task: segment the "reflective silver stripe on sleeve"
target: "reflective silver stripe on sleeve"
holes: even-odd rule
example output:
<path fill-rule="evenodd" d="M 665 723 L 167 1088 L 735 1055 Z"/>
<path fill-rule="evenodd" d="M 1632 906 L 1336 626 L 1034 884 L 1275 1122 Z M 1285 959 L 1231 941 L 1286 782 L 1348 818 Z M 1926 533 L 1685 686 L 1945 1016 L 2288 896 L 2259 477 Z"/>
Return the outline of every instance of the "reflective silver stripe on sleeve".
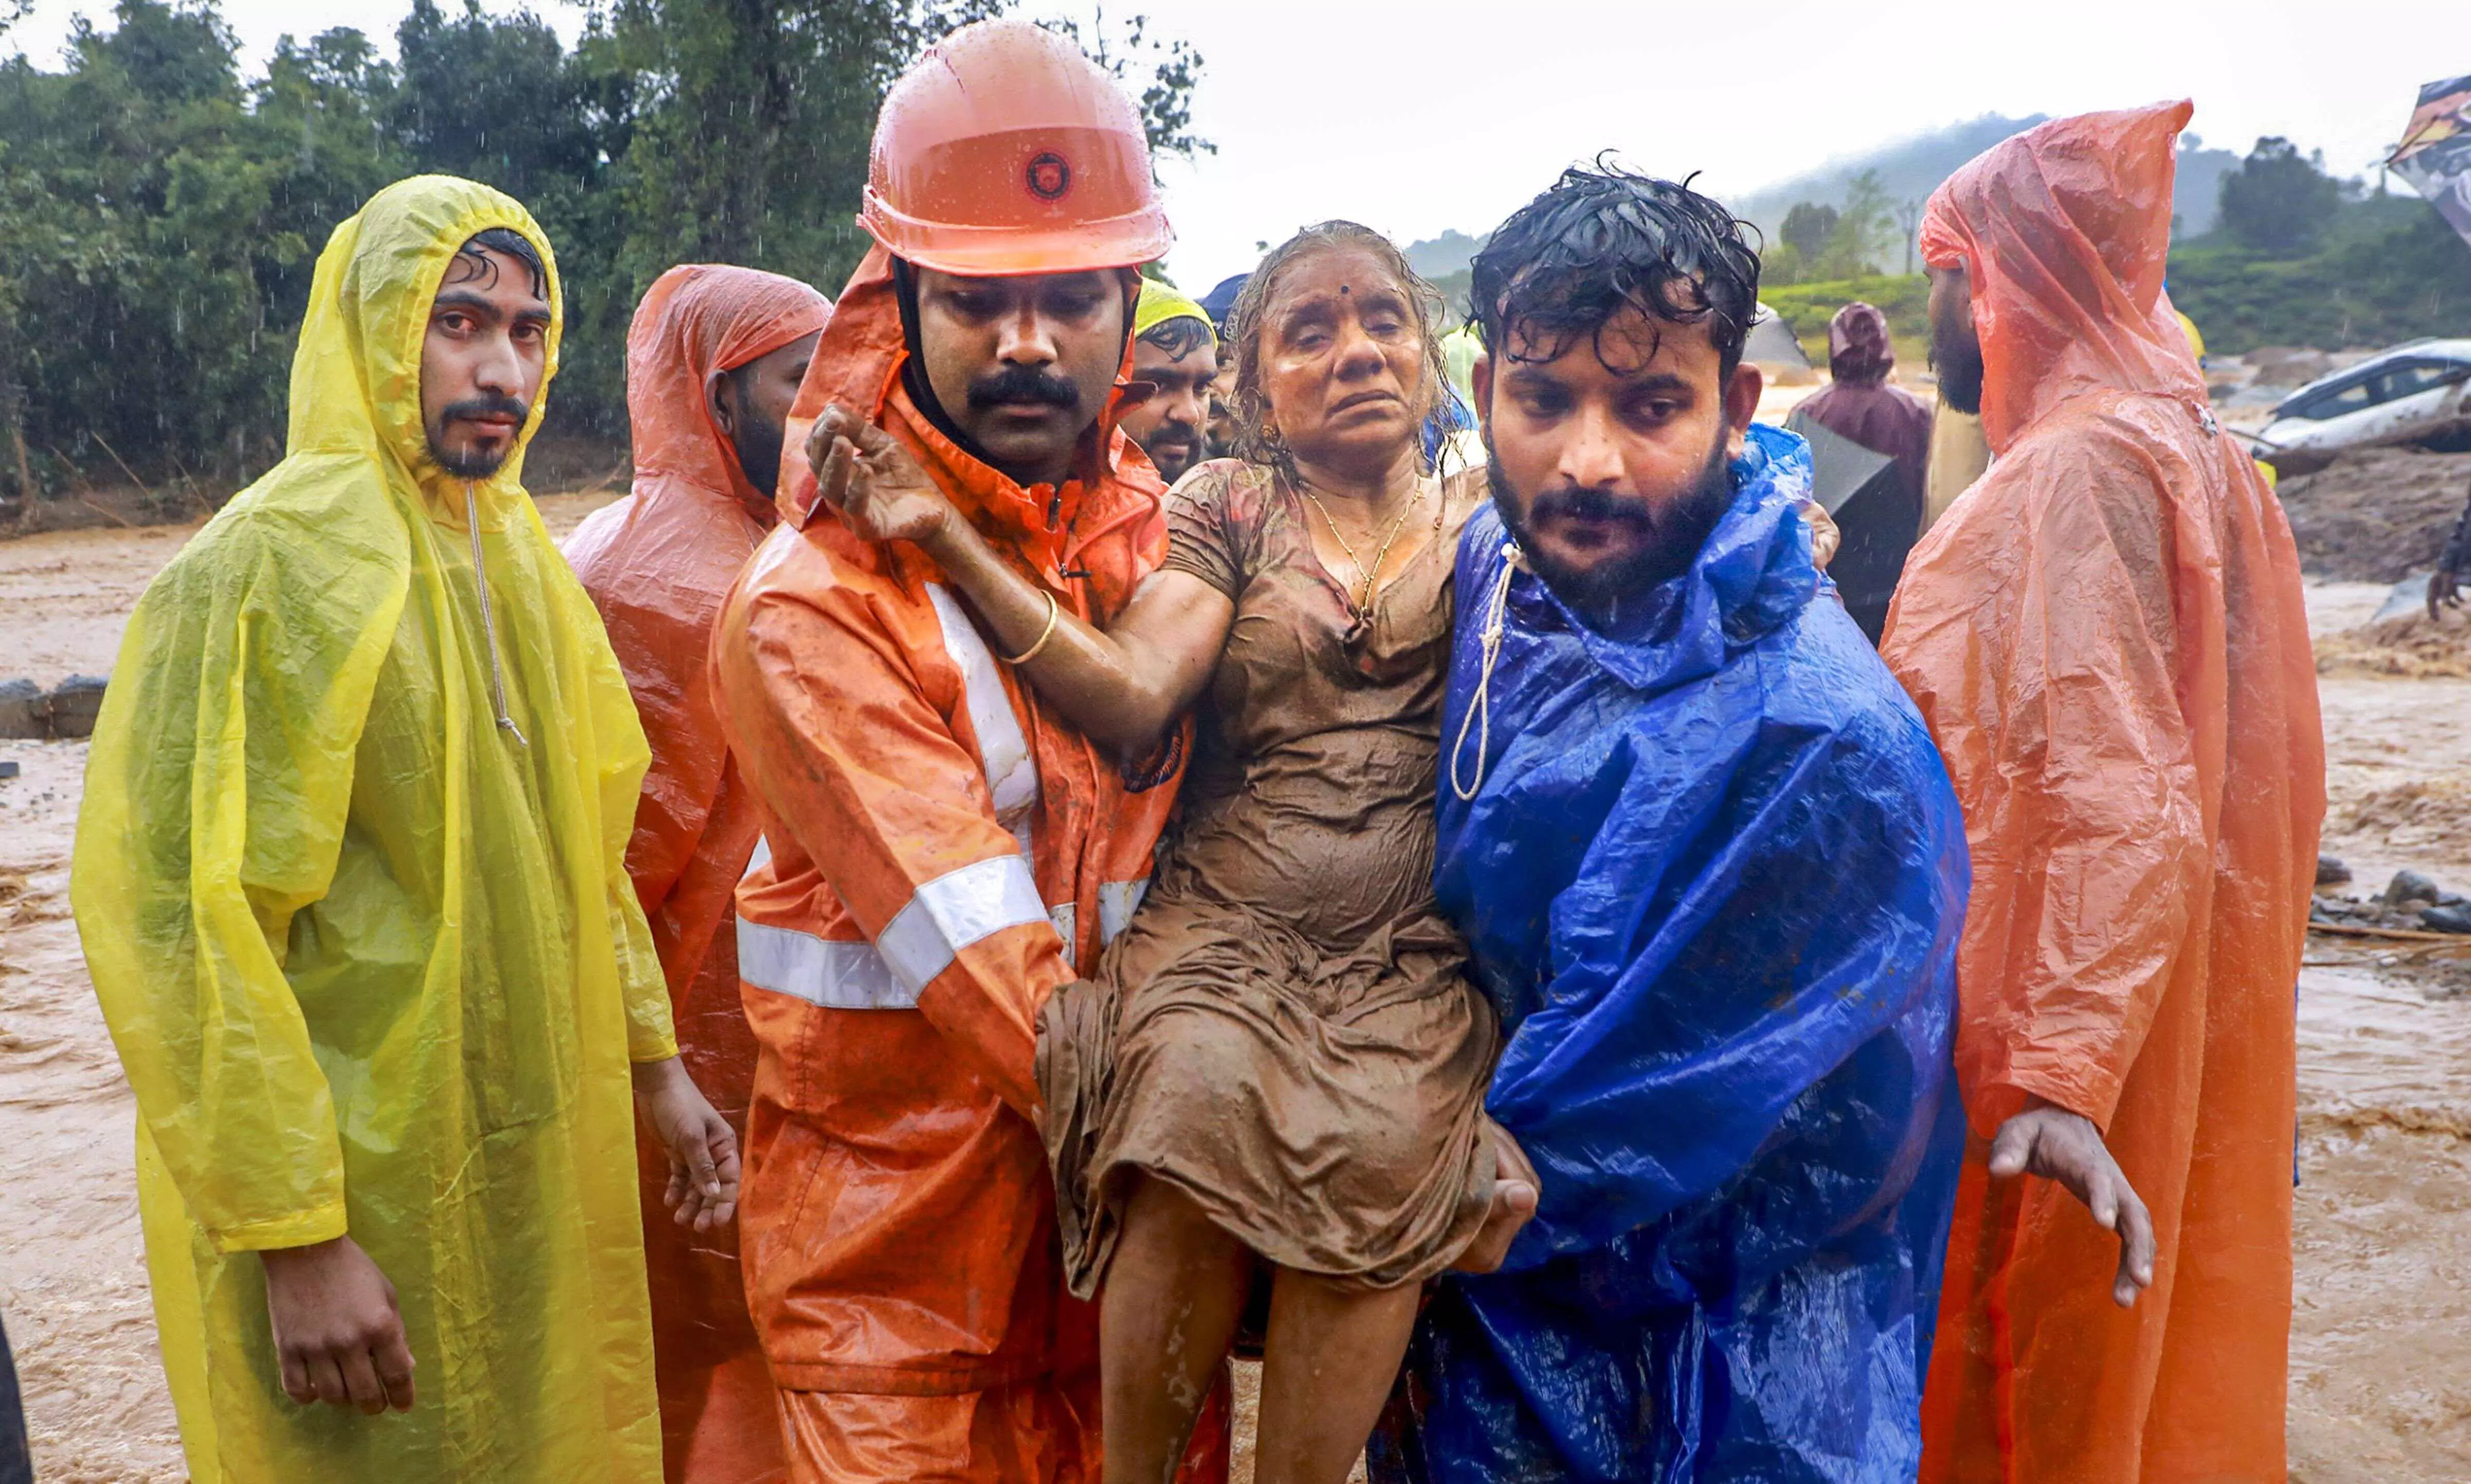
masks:
<path fill-rule="evenodd" d="M 1150 883 L 1147 877 L 1129 882 L 1102 883 L 1097 889 L 1100 925 L 1100 942 L 1112 942 L 1128 925 L 1144 897 Z"/>
<path fill-rule="evenodd" d="M 741 978 L 754 987 L 793 997 L 822 1007 L 839 1009 L 915 1009 L 917 993 L 899 984 L 882 956 L 866 942 L 824 939 L 792 930 L 749 922 L 741 917 L 736 927 Z"/>
<path fill-rule="evenodd" d="M 953 596 L 941 584 L 928 583 L 925 587 L 938 617 L 947 652 L 962 674 L 965 702 L 977 742 L 982 770 L 992 796 L 998 822 L 1020 841 L 1024 855 L 1029 852 L 1029 818 L 1040 792 L 1036 765 L 992 653 Z"/>
<path fill-rule="evenodd" d="M 1068 966 L 1078 954 L 1077 930 L 1077 906 L 1071 902 L 1048 907 L 1047 914 L 1063 941 Z"/>
<path fill-rule="evenodd" d="M 1029 923 L 1052 924 L 1024 857 L 1009 856 L 975 862 L 922 884 L 876 938 L 876 946 L 895 977 L 914 995 L 951 964 L 959 951 L 1004 929 Z"/>

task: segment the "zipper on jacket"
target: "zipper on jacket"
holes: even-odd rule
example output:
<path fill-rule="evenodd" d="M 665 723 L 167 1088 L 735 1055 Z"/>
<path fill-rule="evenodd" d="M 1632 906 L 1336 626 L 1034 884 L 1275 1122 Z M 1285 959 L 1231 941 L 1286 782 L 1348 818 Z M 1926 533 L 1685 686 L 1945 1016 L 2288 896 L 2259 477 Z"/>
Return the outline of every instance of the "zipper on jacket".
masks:
<path fill-rule="evenodd" d="M 464 483 L 467 524 L 485 644 L 488 650 L 496 725 L 511 736 L 518 745 L 528 748 L 529 742 L 509 715 L 500 655 L 494 629 L 492 602 L 483 558 L 483 548 L 478 525 L 476 497 L 473 483 L 467 480 Z"/>

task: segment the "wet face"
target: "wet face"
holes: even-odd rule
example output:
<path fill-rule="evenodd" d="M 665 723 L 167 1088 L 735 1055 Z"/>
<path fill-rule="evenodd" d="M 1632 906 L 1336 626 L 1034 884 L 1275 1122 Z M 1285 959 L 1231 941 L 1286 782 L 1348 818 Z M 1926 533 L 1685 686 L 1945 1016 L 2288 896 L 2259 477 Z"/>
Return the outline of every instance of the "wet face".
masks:
<path fill-rule="evenodd" d="M 1598 334 L 1538 344 L 1511 327 L 1507 355 L 1477 362 L 1472 381 L 1492 459 L 1494 499 L 1534 569 L 1565 600 L 1590 616 L 1608 617 L 1623 598 L 1637 595 L 1686 570 L 1732 497 L 1729 461 L 1738 457 L 1761 389 L 1760 372 L 1747 362 L 1726 376 L 1706 325 L 1655 320 L 1633 308 Z"/>
<path fill-rule="evenodd" d="M 1236 423 L 1233 412 L 1236 371 L 1234 358 L 1231 354 L 1220 358 L 1218 372 L 1211 385 L 1209 410 L 1204 432 L 1209 456 L 1212 458 L 1232 457 L 1235 449 Z"/>
<path fill-rule="evenodd" d="M 1076 446 L 1102 412 L 1121 365 L 1132 292 L 1125 273 L 1111 271 L 1001 277 L 963 277 L 922 268 L 916 271 L 920 367 L 944 412 L 1003 474 L 1023 484 L 1058 483 L 1070 476 Z"/>
<path fill-rule="evenodd" d="M 1259 383 L 1272 426 L 1300 461 L 1372 467 L 1395 459 L 1415 443 L 1424 412 L 1422 396 L 1426 348 L 1406 291 L 1375 253 L 1354 246 L 1332 246 L 1309 252 L 1285 266 L 1262 309 L 1258 354 Z"/>
<path fill-rule="evenodd" d="M 775 492 L 784 442 L 785 424 L 821 333 L 812 332 L 736 367 L 714 371 L 706 382 L 707 407 L 716 427 L 731 441 L 749 484 L 766 500 Z"/>
<path fill-rule="evenodd" d="M 1129 437 L 1141 446 L 1164 479 L 1172 484 L 1204 457 L 1204 426 L 1210 418 L 1212 389 L 1219 368 L 1214 345 L 1206 337 L 1179 354 L 1145 338 L 1135 341 L 1133 380 L 1154 388 L 1146 399 L 1122 413 L 1119 423 Z"/>
<path fill-rule="evenodd" d="M 1951 269 L 1931 269 L 1928 306 L 1932 342 L 1932 359 L 1942 398 L 1955 411 L 1979 415 L 1985 374 L 1981 346 L 1975 325 L 1968 273 L 1963 267 Z"/>
<path fill-rule="evenodd" d="M 451 476 L 482 480 L 495 473 L 515 447 L 544 378 L 551 310 L 525 262 L 496 249 L 468 248 L 454 257 L 432 307 L 422 351 L 421 413 L 430 454 Z"/>

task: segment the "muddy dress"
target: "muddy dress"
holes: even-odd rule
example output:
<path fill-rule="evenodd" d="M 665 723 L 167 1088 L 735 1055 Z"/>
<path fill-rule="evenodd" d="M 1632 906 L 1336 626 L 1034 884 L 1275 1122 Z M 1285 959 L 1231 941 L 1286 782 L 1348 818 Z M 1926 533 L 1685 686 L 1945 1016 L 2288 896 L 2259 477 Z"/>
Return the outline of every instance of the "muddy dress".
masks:
<path fill-rule="evenodd" d="M 1465 945 L 1431 899 L 1439 722 L 1451 628 L 1450 575 L 1460 526 L 1485 493 L 1481 476 L 1455 478 L 1406 517 L 1426 542 L 1362 620 L 1311 548 L 1306 503 L 1266 469 L 1224 459 L 1200 468 L 1168 497 L 1172 543 L 1165 566 L 1206 580 L 1236 602 L 1234 627 L 1201 706 L 1180 824 L 1142 906 L 1092 979 L 1069 986 L 1049 1002 L 1041 1038 L 1040 1073 L 1068 1261 L 1076 1292 L 1091 1293 L 1103 1276 L 1126 1201 L 1141 1173 L 1168 1182 L 1269 1262 L 1370 1286 L 1415 1282 L 1445 1268 L 1473 1236 L 1490 1203 L 1494 1155 L 1482 1106 L 1498 1042 L 1492 1008 L 1463 977 Z"/>

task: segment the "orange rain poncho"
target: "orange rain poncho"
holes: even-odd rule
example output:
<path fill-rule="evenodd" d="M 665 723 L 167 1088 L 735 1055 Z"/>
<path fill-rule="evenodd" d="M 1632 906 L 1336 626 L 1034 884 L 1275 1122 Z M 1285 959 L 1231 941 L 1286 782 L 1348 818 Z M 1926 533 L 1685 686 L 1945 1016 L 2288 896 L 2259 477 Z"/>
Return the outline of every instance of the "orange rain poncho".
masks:
<path fill-rule="evenodd" d="M 1103 624 L 1165 554 L 1158 479 L 1116 431 L 1113 396 L 1076 480 L 1026 490 L 959 448 L 912 405 L 901 378 L 906 345 L 888 257 L 879 247 L 862 263 L 835 309 L 790 417 L 780 500 L 784 519 L 740 577 L 714 639 L 714 672 L 737 759 L 764 805 L 768 849 L 738 891 L 745 1008 L 761 1042 L 740 1221 L 755 1316 L 796 1445 L 795 1478 L 856 1481 L 933 1478 L 1068 1484 L 1098 1478 L 1096 1308 L 1067 1294 L 1034 1071 L 1038 1016 L 1055 988 L 1088 972 L 1140 900 L 1177 777 L 1164 765 L 1143 789 L 999 665 L 954 596 L 915 547 L 861 543 L 829 511 L 809 516 L 817 492 L 801 448 L 828 402 L 846 404 L 899 437 L 966 516 L 1074 614 Z M 1196 1449 L 1224 1476 L 1224 1412 L 1216 1413 Z"/>
<path fill-rule="evenodd" d="M 730 761 L 707 666 L 711 629 L 732 582 L 774 520 L 770 490 L 756 490 L 707 407 L 707 381 L 824 328 L 831 303 L 812 287 L 779 275 L 731 266 L 687 265 L 664 272 L 639 304 L 629 335 L 627 389 L 635 476 L 630 495 L 586 519 L 565 544 L 565 554 L 602 617 L 652 749 L 625 861 L 665 971 L 679 1047 L 694 1081 L 743 1139 L 757 1045 L 740 1001 L 732 896 L 760 837 L 758 808 Z M 787 1476 L 769 1380 L 747 1311 L 735 1230 L 700 1236 L 675 1226 L 662 1202 L 669 1166 L 648 1135 L 641 1141 L 646 1243 L 668 1476 L 672 1484 L 755 1484 Z"/>
<path fill-rule="evenodd" d="M 1924 1419 L 1923 1480 L 2282 1480 L 2290 1291 L 2295 988 L 2323 806 L 2322 742 L 2300 577 L 2290 528 L 2245 453 L 2216 428 L 2200 377 L 2162 288 L 2177 133 L 2192 110 L 2184 104 L 2058 120 L 2001 144 L 1959 172 L 1930 200 L 1920 243 L 1933 267 L 1967 267 L 1986 369 L 1982 420 L 1998 460 L 1914 551 L 1882 647 L 1934 731 L 1966 813 L 1975 884 L 1960 959 L 1958 1066 L 1972 1131 L 1953 1228 Z M 2091 1118 L 2153 1214 L 2159 1251 L 2154 1283 L 2130 1311 L 2110 1300 L 2119 1245 L 2062 1187 L 2038 1179 L 1989 1182 L 1986 1138 L 2035 1095 Z"/>

